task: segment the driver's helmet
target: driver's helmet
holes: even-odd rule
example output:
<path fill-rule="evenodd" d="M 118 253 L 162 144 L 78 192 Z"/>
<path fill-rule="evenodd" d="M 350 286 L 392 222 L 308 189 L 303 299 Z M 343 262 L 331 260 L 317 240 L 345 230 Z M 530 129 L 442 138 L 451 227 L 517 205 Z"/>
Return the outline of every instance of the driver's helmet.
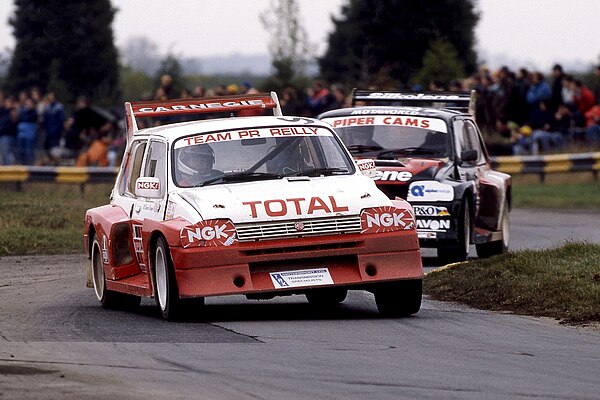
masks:
<path fill-rule="evenodd" d="M 178 152 L 177 159 L 177 167 L 179 171 L 187 175 L 208 175 L 212 170 L 215 160 L 214 151 L 209 145 L 205 144 L 189 146 L 183 148 Z"/>

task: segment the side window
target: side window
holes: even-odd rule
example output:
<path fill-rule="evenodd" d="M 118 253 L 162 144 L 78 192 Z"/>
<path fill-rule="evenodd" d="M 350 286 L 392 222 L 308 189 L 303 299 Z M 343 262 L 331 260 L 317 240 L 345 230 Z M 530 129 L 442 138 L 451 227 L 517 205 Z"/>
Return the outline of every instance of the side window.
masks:
<path fill-rule="evenodd" d="M 478 151 L 479 158 L 478 156 L 477 165 L 485 162 L 483 150 L 479 138 L 479 134 L 475 125 L 470 121 L 465 121 L 464 127 L 465 132 L 465 136 L 468 141 L 470 149 L 474 149 Z"/>
<path fill-rule="evenodd" d="M 166 144 L 163 142 L 155 141 L 151 141 L 142 176 L 147 177 L 157 177 L 160 181 L 161 195 L 164 195 L 167 182 L 166 179 L 166 155 L 167 157 Z"/>
<path fill-rule="evenodd" d="M 453 126 L 455 141 L 455 151 L 456 157 L 460 157 L 461 152 L 469 148 L 467 140 L 465 137 L 465 128 L 464 130 L 465 125 L 463 120 L 456 120 L 453 122 Z"/>
<path fill-rule="evenodd" d="M 140 177 L 143 158 L 146 147 L 147 141 L 140 142 L 138 143 L 134 143 L 128 163 L 130 163 L 131 167 L 129 175 L 127 178 L 127 188 L 126 192 L 134 197 L 135 189 L 135 184 L 136 180 Z"/>

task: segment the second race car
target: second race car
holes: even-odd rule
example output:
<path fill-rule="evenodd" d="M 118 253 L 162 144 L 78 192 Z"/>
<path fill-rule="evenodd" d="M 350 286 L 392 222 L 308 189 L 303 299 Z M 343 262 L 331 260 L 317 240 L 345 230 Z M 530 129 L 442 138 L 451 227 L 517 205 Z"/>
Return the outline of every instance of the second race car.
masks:
<path fill-rule="evenodd" d="M 441 262 L 465 261 L 471 244 L 475 244 L 478 256 L 485 257 L 506 252 L 509 245 L 509 213 L 511 206 L 511 176 L 491 170 L 491 163 L 482 136 L 471 111 L 474 107 L 474 92 L 435 92 L 413 93 L 354 90 L 353 95 L 353 107 L 324 112 L 318 118 L 331 124 L 355 158 L 374 158 L 377 171 L 373 178 L 380 189 L 392 199 L 399 198 L 408 200 L 413 206 L 417 220 L 418 235 L 421 247 L 436 248 Z"/>

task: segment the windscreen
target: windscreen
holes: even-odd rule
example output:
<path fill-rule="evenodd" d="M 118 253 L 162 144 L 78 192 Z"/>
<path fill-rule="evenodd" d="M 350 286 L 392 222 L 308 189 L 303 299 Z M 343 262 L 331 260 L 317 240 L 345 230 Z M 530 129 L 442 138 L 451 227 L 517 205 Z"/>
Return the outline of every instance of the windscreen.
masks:
<path fill-rule="evenodd" d="M 177 140 L 173 146 L 173 179 L 179 187 L 195 187 L 234 182 L 275 179 L 296 176 L 319 176 L 355 173 L 354 165 L 333 133 L 326 128 L 315 126 L 279 126 L 273 127 L 213 132 L 191 135 Z"/>
<path fill-rule="evenodd" d="M 379 158 L 388 158 L 408 156 L 414 157 L 435 158 L 447 157 L 449 153 L 447 139 L 447 124 L 441 119 L 407 116 L 345 116 L 322 119 L 332 125 L 340 138 L 352 153 Z"/>

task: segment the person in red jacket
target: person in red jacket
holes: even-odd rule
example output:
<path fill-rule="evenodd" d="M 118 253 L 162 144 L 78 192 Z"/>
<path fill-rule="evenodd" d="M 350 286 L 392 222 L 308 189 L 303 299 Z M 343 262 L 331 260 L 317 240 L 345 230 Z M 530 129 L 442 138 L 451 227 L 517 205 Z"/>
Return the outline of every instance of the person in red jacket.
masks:
<path fill-rule="evenodd" d="M 574 102 L 579 112 L 583 115 L 595 104 L 595 100 L 593 92 L 588 88 L 579 80 L 574 80 L 573 86 L 574 92 Z"/>

